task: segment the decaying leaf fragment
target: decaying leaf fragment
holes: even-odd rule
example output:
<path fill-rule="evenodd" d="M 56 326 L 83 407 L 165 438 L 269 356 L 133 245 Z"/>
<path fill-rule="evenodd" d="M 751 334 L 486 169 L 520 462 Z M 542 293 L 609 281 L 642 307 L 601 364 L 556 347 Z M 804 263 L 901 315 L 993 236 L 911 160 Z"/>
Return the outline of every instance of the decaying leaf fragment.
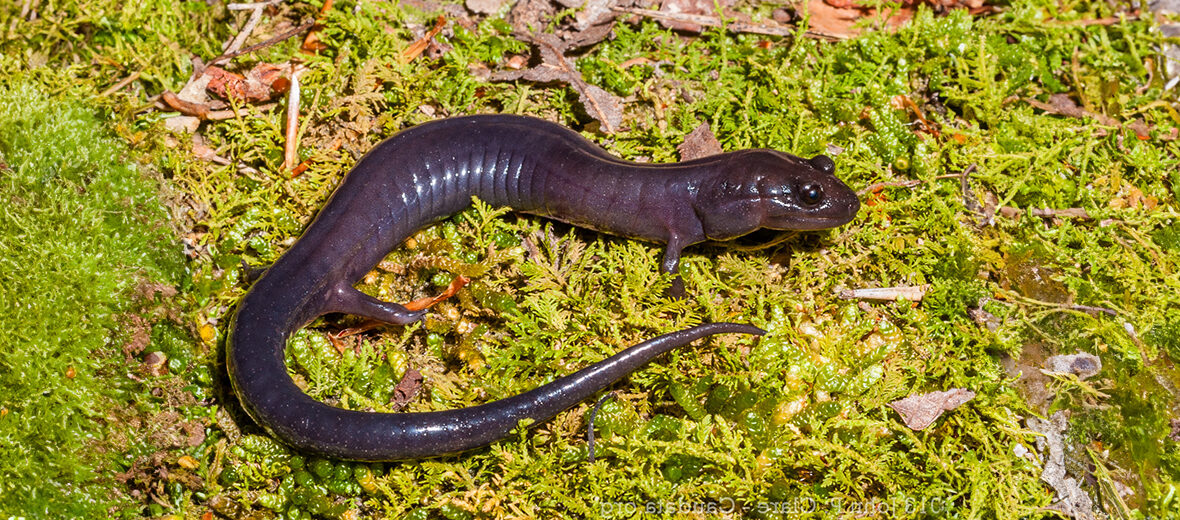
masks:
<path fill-rule="evenodd" d="M 907 397 L 889 404 L 901 417 L 906 426 L 915 431 L 919 431 L 931 425 L 943 412 L 953 410 L 974 398 L 976 394 L 969 390 L 959 388 L 946 391 L 941 391 Z"/>
<path fill-rule="evenodd" d="M 290 81 L 285 75 L 285 69 L 277 65 L 266 63 L 259 63 L 244 76 L 230 72 L 215 66 L 210 66 L 205 69 L 205 74 L 210 77 L 207 89 L 223 99 L 233 98 L 249 102 L 259 102 L 268 101 L 277 95 L 287 91 L 290 85 Z"/>
<path fill-rule="evenodd" d="M 687 161 L 708 156 L 720 154 L 723 152 L 721 145 L 712 131 L 708 123 L 702 123 L 686 136 L 683 143 L 677 147 L 682 161 Z"/>
<path fill-rule="evenodd" d="M 421 391 L 424 378 L 418 370 L 410 368 L 405 371 L 402 378 L 395 388 L 393 399 L 393 405 L 395 409 L 399 409 L 403 408 L 417 396 Z"/>
<path fill-rule="evenodd" d="M 723 10 L 735 3 L 731 0 L 720 0 L 715 5 L 713 0 L 662 0 L 659 11 L 672 14 L 709 15 L 715 15 L 717 7 Z M 693 23 L 675 20 L 661 19 L 660 24 L 670 29 L 694 33 L 700 33 L 704 29 L 701 25 Z"/>
<path fill-rule="evenodd" d="M 1091 118 L 1103 125 L 1114 127 L 1124 126 L 1117 120 L 1107 115 L 1090 111 L 1080 105 L 1067 94 L 1059 93 L 1050 95 L 1048 104 L 1031 98 L 1024 99 L 1028 104 L 1045 112 L 1078 119 Z M 1146 125 L 1140 121 L 1135 121 L 1126 125 L 1140 140 L 1150 139 L 1150 132 Z"/>
<path fill-rule="evenodd" d="M 508 81 L 521 79 L 541 83 L 550 83 L 555 82 L 568 84 L 577 94 L 588 115 L 600 122 L 605 133 L 614 133 L 620 129 L 622 122 L 622 101 L 599 87 L 590 84 L 583 80 L 580 73 L 564 55 L 569 45 L 552 34 L 541 33 L 521 38 L 537 46 L 541 59 L 541 64 L 528 69 L 516 71 L 504 71 L 496 73 L 491 76 L 492 81 Z"/>

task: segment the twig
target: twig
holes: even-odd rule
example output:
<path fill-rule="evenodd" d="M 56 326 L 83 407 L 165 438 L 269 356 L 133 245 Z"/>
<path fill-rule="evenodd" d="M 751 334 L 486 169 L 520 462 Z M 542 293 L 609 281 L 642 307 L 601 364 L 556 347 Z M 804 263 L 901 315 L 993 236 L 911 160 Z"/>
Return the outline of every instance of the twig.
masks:
<path fill-rule="evenodd" d="M 911 302 L 918 302 L 922 300 L 926 292 L 930 287 L 930 283 L 918 286 L 905 286 L 881 288 L 872 288 L 845 290 L 840 292 L 839 297 L 846 300 L 857 299 L 879 301 L 895 301 L 899 299 L 904 299 Z"/>
<path fill-rule="evenodd" d="M 971 189 L 970 182 L 970 175 L 974 172 L 977 167 L 976 163 L 972 163 L 959 175 L 960 179 L 960 186 L 965 208 L 972 213 L 983 214 L 983 208 L 974 194 Z"/>
<path fill-rule="evenodd" d="M 140 77 L 142 71 L 137 71 L 100 93 L 98 97 L 106 97 L 120 90 Z"/>
<path fill-rule="evenodd" d="M 680 22 L 705 26 L 723 28 L 732 32 L 759 34 L 778 36 L 793 36 L 799 32 L 797 28 L 777 25 L 755 24 L 733 21 L 726 21 L 714 16 L 664 12 L 648 9 L 611 7 L 612 11 L 632 14 L 654 19 Z M 804 32 L 804 35 L 812 38 L 836 41 L 847 39 L 847 36 L 830 34 L 809 30 Z"/>
<path fill-rule="evenodd" d="M 297 35 L 312 28 L 317 23 L 313 20 L 296 27 L 260 43 L 252 45 L 235 52 L 224 54 L 215 58 L 208 63 L 211 65 L 221 63 L 237 57 L 246 54 L 271 46 Z"/>
<path fill-rule="evenodd" d="M 1137 21 L 1142 17 L 1137 14 L 1128 14 L 1130 15 L 1119 17 L 1111 17 L 1095 19 L 1086 19 L 1066 21 L 1056 20 L 1047 20 L 1046 23 L 1051 26 L 1066 27 L 1074 27 L 1079 26 L 1084 27 L 1097 25 L 1108 26 L 1124 22 Z"/>
<path fill-rule="evenodd" d="M 207 119 L 210 110 L 208 105 L 201 103 L 196 103 L 184 100 L 172 92 L 166 91 L 161 94 L 160 99 L 169 107 L 185 115 L 194 116 L 202 120 Z"/>
<path fill-rule="evenodd" d="M 223 55 L 237 52 L 252 33 L 261 19 L 264 9 L 260 6 L 253 9 L 249 19 L 237 35 L 223 51 Z M 216 63 L 216 58 L 212 63 Z"/>
<path fill-rule="evenodd" d="M 209 111 L 206 115 L 205 120 L 215 121 L 231 119 L 238 117 L 242 114 L 239 111 L 231 109 Z M 277 103 L 267 103 L 260 105 L 254 105 L 253 108 L 259 112 L 264 112 L 277 106 Z"/>
<path fill-rule="evenodd" d="M 1046 218 L 1055 218 L 1062 217 L 1069 218 L 1090 219 L 1092 218 L 1084 208 L 1046 209 L 1034 208 L 1028 211 L 1034 216 Z M 999 209 L 999 213 L 1005 217 L 1014 220 L 1018 219 L 1020 215 L 1024 213 L 1024 209 L 1008 206 L 1004 206 Z"/>
<path fill-rule="evenodd" d="M 284 158 L 283 169 L 291 170 L 298 164 L 298 122 L 300 99 L 300 89 L 299 76 L 302 71 L 297 64 L 292 64 L 292 70 L 290 76 L 290 84 L 287 103 Z"/>
<path fill-rule="evenodd" d="M 247 3 L 231 3 L 226 5 L 227 10 L 250 10 L 252 9 L 257 10 L 268 6 L 277 4 L 282 2 L 284 0 L 264 0 L 266 1 Z"/>
<path fill-rule="evenodd" d="M 910 109 L 914 112 L 919 122 L 925 131 L 937 139 L 940 138 L 940 131 L 929 121 L 925 118 L 920 108 L 912 99 L 905 95 L 900 95 L 893 98 L 896 100 L 902 105 L 902 110 L 908 107 Z"/>

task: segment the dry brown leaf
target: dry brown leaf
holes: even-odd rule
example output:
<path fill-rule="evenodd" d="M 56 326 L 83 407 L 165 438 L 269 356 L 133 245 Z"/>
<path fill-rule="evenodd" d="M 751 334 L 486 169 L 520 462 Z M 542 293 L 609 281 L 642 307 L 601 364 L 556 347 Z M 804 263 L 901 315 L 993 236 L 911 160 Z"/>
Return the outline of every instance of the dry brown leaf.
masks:
<path fill-rule="evenodd" d="M 1087 117 L 1092 118 L 1103 125 L 1114 127 L 1121 127 L 1131 130 L 1139 140 L 1147 140 L 1151 138 L 1149 125 L 1140 120 L 1135 120 L 1125 125 L 1112 117 L 1102 114 L 1089 111 L 1079 105 L 1067 94 L 1060 93 L 1051 95 L 1048 103 L 1029 98 L 1024 99 L 1028 104 L 1049 113 L 1075 118 L 1082 119 Z M 1105 130 L 1099 135 L 1106 135 Z"/>
<path fill-rule="evenodd" d="M 605 133 L 614 133 L 620 129 L 622 122 L 622 101 L 599 87 L 589 84 L 582 79 L 581 74 L 563 54 L 568 48 L 568 44 L 552 34 L 543 33 L 521 38 L 534 44 L 540 52 L 541 63 L 535 67 L 523 70 L 497 72 L 490 77 L 494 81 L 509 81 L 522 79 L 540 83 L 566 83 L 577 93 L 580 101 L 589 115 L 600 122 Z"/>
<path fill-rule="evenodd" d="M 633 5 L 634 0 L 519 0 L 512 9 L 509 18 L 516 32 L 522 34 L 532 34 L 553 26 L 552 32 L 566 43 L 566 49 L 583 48 L 599 42 L 607 38 L 613 29 L 615 20 L 618 15 L 617 8 Z M 567 15 L 569 9 L 577 9 L 572 17 Z"/>
<path fill-rule="evenodd" d="M 686 136 L 683 143 L 677 147 L 682 161 L 687 161 L 708 156 L 720 154 L 723 152 L 721 145 L 710 128 L 709 124 L 704 122 Z"/>
<path fill-rule="evenodd" d="M 422 387 L 423 377 L 421 373 L 415 369 L 409 367 L 404 374 L 400 382 L 396 385 L 393 398 L 393 406 L 398 409 L 405 407 L 420 392 Z"/>
<path fill-rule="evenodd" d="M 943 412 L 953 410 L 974 398 L 976 394 L 972 391 L 960 388 L 947 391 L 940 391 L 908 397 L 888 404 L 901 416 L 906 426 L 915 431 L 919 431 L 931 425 Z"/>
<path fill-rule="evenodd" d="M 809 29 L 832 37 L 845 38 L 854 37 L 862 31 L 854 26 L 864 18 L 880 18 L 882 13 L 875 9 L 855 6 L 841 7 L 830 5 L 823 0 L 806 0 L 806 11 L 809 16 Z M 889 17 L 883 24 L 890 29 L 894 29 L 908 22 L 912 17 L 915 11 L 913 7 L 904 7 L 887 11 Z"/>
<path fill-rule="evenodd" d="M 428 48 L 434 37 L 438 35 L 445 26 L 446 20 L 444 16 L 441 15 L 436 18 L 435 24 L 425 35 L 409 45 L 401 54 L 400 59 L 401 63 L 406 64 L 410 62 Z"/>
<path fill-rule="evenodd" d="M 244 76 L 230 72 L 216 66 L 206 67 L 205 74 L 210 77 L 207 89 L 223 99 L 233 98 L 251 102 L 261 102 L 270 100 L 276 96 L 285 92 L 290 85 L 289 80 L 284 77 L 284 68 L 270 63 L 259 63 Z"/>

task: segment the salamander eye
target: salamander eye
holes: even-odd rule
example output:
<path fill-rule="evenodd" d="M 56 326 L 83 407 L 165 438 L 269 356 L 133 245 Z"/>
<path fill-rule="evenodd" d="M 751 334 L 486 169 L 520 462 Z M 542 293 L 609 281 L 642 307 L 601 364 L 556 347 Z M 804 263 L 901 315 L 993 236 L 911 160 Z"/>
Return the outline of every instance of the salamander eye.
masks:
<path fill-rule="evenodd" d="M 824 196 L 822 188 L 819 184 L 808 184 L 801 187 L 799 194 L 799 196 L 802 203 L 809 206 L 813 206 L 818 204 L 823 200 Z"/>

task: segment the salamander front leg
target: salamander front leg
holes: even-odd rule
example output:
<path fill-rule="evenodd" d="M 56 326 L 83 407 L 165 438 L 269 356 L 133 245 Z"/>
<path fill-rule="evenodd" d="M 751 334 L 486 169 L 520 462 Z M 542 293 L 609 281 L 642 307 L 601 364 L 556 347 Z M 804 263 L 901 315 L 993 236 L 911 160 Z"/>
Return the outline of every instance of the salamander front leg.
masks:
<path fill-rule="evenodd" d="M 673 274 L 672 285 L 667 289 L 667 294 L 670 298 L 677 299 L 682 299 L 686 297 L 686 292 L 683 280 L 679 273 L 679 262 L 682 251 L 686 244 L 678 236 L 673 236 L 669 241 L 660 266 L 661 272 Z"/>

